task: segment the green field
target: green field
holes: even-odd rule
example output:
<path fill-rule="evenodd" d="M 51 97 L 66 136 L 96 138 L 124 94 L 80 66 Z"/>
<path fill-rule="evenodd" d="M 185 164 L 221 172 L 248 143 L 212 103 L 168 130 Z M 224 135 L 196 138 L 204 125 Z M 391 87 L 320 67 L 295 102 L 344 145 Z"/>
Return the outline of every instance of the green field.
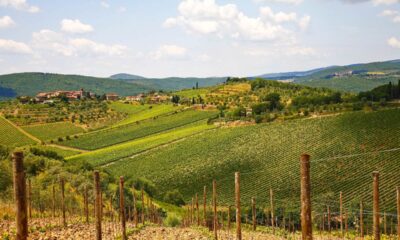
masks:
<path fill-rule="evenodd" d="M 16 128 L 9 123 L 1 116 L 0 117 L 0 145 L 3 145 L 9 147 L 17 147 L 32 144 L 36 143 L 35 142 Z"/>
<path fill-rule="evenodd" d="M 268 203 L 269 187 L 275 190 L 276 201 L 288 208 L 297 208 L 299 193 L 299 157 L 303 152 L 312 155 L 312 176 L 313 198 L 316 204 L 323 206 L 337 200 L 339 191 L 343 191 L 345 202 L 347 206 L 363 198 L 368 208 L 371 197 L 371 172 L 378 169 L 382 175 L 382 211 L 393 209 L 395 201 L 395 186 L 400 183 L 399 169 L 400 147 L 400 109 L 372 112 L 355 112 L 342 114 L 338 116 L 305 119 L 243 127 L 217 129 L 201 135 L 149 152 L 142 156 L 124 159 L 106 167 L 115 175 L 123 175 L 129 178 L 145 177 L 152 180 L 162 192 L 173 189 L 179 189 L 188 200 L 197 192 L 201 192 L 204 185 L 210 189 L 212 180 L 217 179 L 219 204 L 233 205 L 234 171 L 242 172 L 242 199 L 244 203 L 250 202 L 250 197 L 256 197 L 260 204 Z M 319 211 L 317 205 L 314 210 Z"/>
<path fill-rule="evenodd" d="M 129 105 L 120 103 L 114 104 L 110 106 L 117 111 L 123 112 L 128 114 L 128 117 L 113 126 L 119 126 L 133 123 L 156 117 L 162 115 L 172 113 L 181 109 L 183 107 L 178 107 L 171 104 L 167 105 L 163 104 L 155 105 Z"/>
<path fill-rule="evenodd" d="M 137 154 L 146 150 L 184 138 L 213 128 L 215 127 L 212 125 L 207 125 L 205 120 L 190 124 L 182 127 L 161 133 L 118 145 L 113 146 L 104 148 L 101 149 L 67 158 L 70 162 L 77 161 L 86 161 L 95 166 L 103 165 L 114 161 Z"/>
<path fill-rule="evenodd" d="M 204 111 L 199 111 L 189 110 L 170 115 L 159 117 L 145 121 L 121 126 L 89 133 L 82 135 L 77 139 L 61 142 L 65 145 L 82 149 L 93 150 L 129 141 L 165 131 L 205 119 L 209 118 L 216 115 L 216 112 Z"/>
<path fill-rule="evenodd" d="M 27 132 L 43 141 L 55 140 L 59 137 L 66 138 L 64 137 L 74 135 L 76 134 L 83 133 L 84 129 L 73 124 L 69 122 L 61 122 L 59 123 L 44 124 L 21 127 Z"/>
<path fill-rule="evenodd" d="M 65 158 L 81 153 L 77 151 L 67 150 L 52 146 L 40 145 L 32 145 L 34 146 L 24 147 L 27 149 L 32 148 L 30 147 L 35 148 L 45 151 L 51 151 L 55 152 L 59 155 Z"/>

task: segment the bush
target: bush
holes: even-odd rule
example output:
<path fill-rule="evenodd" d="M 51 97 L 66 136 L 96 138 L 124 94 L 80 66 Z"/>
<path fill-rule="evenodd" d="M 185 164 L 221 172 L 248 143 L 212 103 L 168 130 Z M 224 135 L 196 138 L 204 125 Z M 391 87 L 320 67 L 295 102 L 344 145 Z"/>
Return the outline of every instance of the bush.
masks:
<path fill-rule="evenodd" d="M 176 190 L 166 192 L 166 194 L 164 196 L 164 201 L 167 203 L 169 203 L 177 206 L 181 206 L 185 204 L 182 194 L 177 190 L 175 189 Z"/>
<path fill-rule="evenodd" d="M 177 216 L 177 215 L 173 213 L 169 213 L 167 216 L 167 217 L 164 221 L 164 225 L 171 227 L 176 227 L 181 224 L 181 218 Z"/>
<path fill-rule="evenodd" d="M 155 196 L 157 193 L 157 189 L 154 183 L 149 180 L 145 178 L 138 178 L 138 179 L 134 181 L 134 185 L 135 189 L 141 189 L 143 188 L 146 193 L 151 197 Z"/>

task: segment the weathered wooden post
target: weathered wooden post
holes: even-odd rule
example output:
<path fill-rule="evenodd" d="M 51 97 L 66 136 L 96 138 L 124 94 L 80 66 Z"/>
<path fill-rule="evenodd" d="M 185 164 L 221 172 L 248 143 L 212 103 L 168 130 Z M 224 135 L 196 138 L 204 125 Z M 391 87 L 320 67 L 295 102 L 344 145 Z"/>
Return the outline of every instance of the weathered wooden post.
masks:
<path fill-rule="evenodd" d="M 217 181 L 213 180 L 213 201 L 214 219 L 213 224 L 214 232 L 214 236 L 215 240 L 219 239 L 218 238 L 217 229 L 218 231 L 218 224 L 217 207 L 217 197 L 216 182 Z"/>
<path fill-rule="evenodd" d="M 138 223 L 138 219 L 137 208 L 136 203 L 137 199 L 136 201 L 135 191 L 135 187 L 133 185 L 132 189 L 133 197 L 133 208 L 134 206 L 133 212 L 134 222 L 134 226 L 137 227 Z"/>
<path fill-rule="evenodd" d="M 204 186 L 203 191 L 203 218 L 204 222 L 203 223 L 205 227 L 207 224 L 206 210 L 207 206 L 206 207 L 207 199 L 207 191 L 206 193 L 207 189 L 206 186 Z"/>
<path fill-rule="evenodd" d="M 89 206 L 88 191 L 86 184 L 85 186 L 85 190 L 84 188 L 85 194 L 84 192 L 85 198 L 85 203 L 84 201 L 85 207 L 85 213 L 86 223 L 89 223 Z"/>
<path fill-rule="evenodd" d="M 102 238 L 102 230 L 101 215 L 102 206 L 100 184 L 100 176 L 99 171 L 94 171 L 94 177 L 95 197 L 95 202 L 96 222 L 96 238 L 97 240 L 101 240 Z"/>
<path fill-rule="evenodd" d="M 310 156 L 304 153 L 301 157 L 301 214 L 302 240 L 313 240 L 312 231 L 311 207 L 311 190 L 310 167 Z"/>
<path fill-rule="evenodd" d="M 328 220 L 327 218 L 328 224 L 328 232 L 331 233 L 331 219 L 330 206 L 327 206 L 327 211 L 328 217 L 327 215 Z"/>
<path fill-rule="evenodd" d="M 228 232 L 230 231 L 231 225 L 231 215 L 230 217 L 231 210 L 231 206 L 228 207 L 227 222 L 228 220 L 227 224 Z"/>
<path fill-rule="evenodd" d="M 341 235 L 342 239 L 344 235 L 343 232 L 343 225 L 344 221 L 343 216 L 343 195 L 341 191 L 340 194 L 340 225 Z"/>
<path fill-rule="evenodd" d="M 387 216 L 385 211 L 384 213 L 384 218 L 383 216 L 384 226 L 384 231 L 383 231 L 386 236 L 387 234 Z"/>
<path fill-rule="evenodd" d="M 27 196 L 28 202 L 27 200 L 28 206 L 28 210 L 29 218 L 32 219 L 32 190 L 31 179 L 28 178 L 28 192 Z"/>
<path fill-rule="evenodd" d="M 197 218 L 197 225 L 200 226 L 200 216 L 199 211 L 200 213 L 199 208 L 198 195 L 196 192 L 196 204 Z"/>
<path fill-rule="evenodd" d="M 193 225 L 194 213 L 194 199 L 193 196 L 191 200 L 190 215 L 190 224 Z"/>
<path fill-rule="evenodd" d="M 400 186 L 398 186 L 397 189 L 397 230 L 398 240 L 400 240 Z"/>
<path fill-rule="evenodd" d="M 364 220 L 363 207 L 363 203 L 361 200 L 360 205 L 360 236 L 362 240 L 364 237 Z"/>
<path fill-rule="evenodd" d="M 242 240 L 241 223 L 241 211 L 240 192 L 240 174 L 241 173 L 237 172 L 235 174 L 235 196 L 236 214 L 236 240 Z"/>
<path fill-rule="evenodd" d="M 120 178 L 120 193 L 120 215 L 122 236 L 122 240 L 127 240 L 126 229 L 126 218 L 125 213 L 124 196 L 124 178 L 122 175 Z"/>
<path fill-rule="evenodd" d="M 271 224 L 273 231 L 273 235 L 275 232 L 275 227 L 274 212 L 274 208 L 273 195 L 273 191 L 271 187 L 270 190 L 270 206 L 271 210 L 270 208 L 271 216 Z"/>
<path fill-rule="evenodd" d="M 257 226 L 256 219 L 256 204 L 254 196 L 251 200 L 252 204 L 252 223 L 253 231 L 256 231 Z"/>
<path fill-rule="evenodd" d="M 144 190 L 142 186 L 141 191 L 141 196 L 142 206 L 141 217 L 142 223 L 144 226 L 145 222 L 145 210 L 144 195 Z"/>
<path fill-rule="evenodd" d="M 12 156 L 13 158 L 13 171 L 14 193 L 15 202 L 16 218 L 16 240 L 26 240 L 28 237 L 28 223 L 26 191 L 26 183 L 24 170 L 23 159 L 24 157 L 22 152 L 14 152 Z"/>
<path fill-rule="evenodd" d="M 53 181 L 52 190 L 52 218 L 56 217 L 55 216 L 55 186 Z"/>
<path fill-rule="evenodd" d="M 379 200 L 379 172 L 375 171 L 374 173 L 373 171 L 373 227 L 374 239 L 376 240 L 380 240 L 380 227 Z"/>
<path fill-rule="evenodd" d="M 67 225 L 66 217 L 65 210 L 66 212 L 65 203 L 65 182 L 64 178 L 61 178 L 60 180 L 61 196 L 61 204 L 62 212 L 63 226 L 66 227 Z"/>

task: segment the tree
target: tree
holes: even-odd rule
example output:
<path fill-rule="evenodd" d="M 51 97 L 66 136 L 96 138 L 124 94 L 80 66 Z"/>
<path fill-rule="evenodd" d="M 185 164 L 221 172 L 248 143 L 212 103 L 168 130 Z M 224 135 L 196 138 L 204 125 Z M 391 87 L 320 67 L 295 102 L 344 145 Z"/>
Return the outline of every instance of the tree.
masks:
<path fill-rule="evenodd" d="M 183 198 L 183 196 L 176 188 L 175 190 L 169 191 L 164 195 L 164 200 L 167 204 L 168 203 L 178 206 L 182 206 L 186 203 L 185 202 Z"/>
<path fill-rule="evenodd" d="M 260 104 L 255 104 L 252 106 L 252 110 L 253 114 L 258 115 L 259 115 L 266 112 L 270 109 L 270 104 L 266 103 L 258 103 Z"/>
<path fill-rule="evenodd" d="M 280 99 L 281 99 L 279 94 L 277 93 L 271 93 L 266 96 L 265 96 L 263 100 L 266 101 L 270 102 L 270 109 L 271 111 L 278 108 L 278 107 L 280 103 Z"/>

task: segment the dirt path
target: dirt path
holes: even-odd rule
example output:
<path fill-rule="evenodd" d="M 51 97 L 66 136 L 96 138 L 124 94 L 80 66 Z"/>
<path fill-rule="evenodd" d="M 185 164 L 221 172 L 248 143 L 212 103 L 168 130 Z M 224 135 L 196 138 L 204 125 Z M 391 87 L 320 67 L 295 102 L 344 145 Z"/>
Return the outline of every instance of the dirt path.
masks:
<path fill-rule="evenodd" d="M 79 152 L 78 154 L 81 153 L 85 153 L 90 152 L 89 150 L 85 150 L 77 148 L 60 145 L 54 144 L 46 144 L 46 146 L 48 146 L 58 148 L 65 150 L 69 150 Z"/>
<path fill-rule="evenodd" d="M 130 236 L 129 239 L 132 240 L 206 240 L 213 239 L 206 234 L 196 230 L 185 228 L 177 228 L 157 227 L 146 227 L 146 228 L 137 233 Z"/>
<path fill-rule="evenodd" d="M 20 127 L 15 124 L 1 115 L 0 114 L 0 118 L 1 118 L 7 122 L 19 131 L 31 139 L 39 143 L 41 143 L 41 140 L 30 134 L 24 130 Z"/>

